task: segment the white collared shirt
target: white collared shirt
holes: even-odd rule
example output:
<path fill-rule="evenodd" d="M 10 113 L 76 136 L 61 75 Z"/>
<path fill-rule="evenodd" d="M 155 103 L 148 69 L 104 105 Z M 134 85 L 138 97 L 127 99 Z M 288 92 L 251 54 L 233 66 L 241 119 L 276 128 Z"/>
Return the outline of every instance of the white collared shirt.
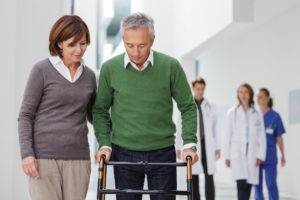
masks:
<path fill-rule="evenodd" d="M 129 63 L 133 66 L 136 70 L 141 71 L 145 70 L 149 64 L 150 62 L 152 65 L 153 66 L 154 65 L 153 52 L 154 51 L 150 50 L 150 53 L 142 68 L 143 69 L 139 69 L 136 64 L 131 61 L 126 51 L 126 54 L 125 52 L 124 61 L 124 65 L 125 69 L 126 69 Z"/>
<path fill-rule="evenodd" d="M 71 75 L 69 70 L 64 64 L 62 60 L 59 56 L 50 56 L 49 59 L 54 68 L 66 79 L 72 83 L 76 82 L 78 80 L 82 73 L 84 64 L 84 60 L 82 59 L 81 58 L 80 65 L 79 67 L 78 67 L 74 77 L 72 81 Z"/>

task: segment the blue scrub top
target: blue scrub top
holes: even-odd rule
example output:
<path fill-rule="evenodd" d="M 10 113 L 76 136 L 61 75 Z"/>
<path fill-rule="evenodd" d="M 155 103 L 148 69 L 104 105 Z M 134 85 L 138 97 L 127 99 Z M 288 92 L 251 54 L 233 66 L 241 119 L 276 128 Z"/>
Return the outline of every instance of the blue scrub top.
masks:
<path fill-rule="evenodd" d="M 285 129 L 282 122 L 280 115 L 276 112 L 274 110 L 270 109 L 264 116 L 264 122 L 266 135 L 267 143 L 267 149 L 266 160 L 262 163 L 265 164 L 277 164 L 277 153 L 276 146 L 277 142 L 276 137 L 280 136 L 285 133 Z"/>

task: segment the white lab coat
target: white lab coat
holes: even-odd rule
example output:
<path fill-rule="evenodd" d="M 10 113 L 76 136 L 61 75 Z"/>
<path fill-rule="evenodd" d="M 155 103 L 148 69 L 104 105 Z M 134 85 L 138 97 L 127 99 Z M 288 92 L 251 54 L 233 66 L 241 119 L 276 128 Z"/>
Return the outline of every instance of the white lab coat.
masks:
<path fill-rule="evenodd" d="M 242 106 L 235 106 L 228 111 L 227 121 L 228 121 L 226 134 L 224 139 L 225 143 L 223 152 L 224 158 L 230 160 L 231 166 L 232 175 L 234 180 L 246 179 L 247 183 L 252 184 L 259 184 L 259 167 L 256 167 L 256 159 L 265 160 L 266 154 L 266 138 L 265 134 L 263 116 L 260 110 L 253 107 L 255 106 L 250 107 L 249 124 L 249 136 L 248 153 L 246 157 L 247 146 L 246 141 L 246 117 L 245 112 Z"/>
<path fill-rule="evenodd" d="M 217 111 L 216 106 L 208 101 L 209 100 L 204 99 L 201 105 L 204 127 L 204 134 L 206 149 L 206 156 L 207 162 L 208 174 L 211 175 L 216 173 L 216 162 L 215 151 L 220 148 L 220 143 L 221 139 L 220 136 L 220 132 L 218 128 L 218 115 Z M 197 153 L 199 157 L 198 162 L 193 165 L 192 170 L 193 174 L 203 173 L 203 168 L 201 160 L 201 149 L 200 134 L 199 113 L 197 109 L 197 137 L 198 141 L 197 146 Z M 179 115 L 176 125 L 177 125 L 176 140 L 176 149 L 183 149 L 182 143 L 181 134 L 181 115 Z"/>

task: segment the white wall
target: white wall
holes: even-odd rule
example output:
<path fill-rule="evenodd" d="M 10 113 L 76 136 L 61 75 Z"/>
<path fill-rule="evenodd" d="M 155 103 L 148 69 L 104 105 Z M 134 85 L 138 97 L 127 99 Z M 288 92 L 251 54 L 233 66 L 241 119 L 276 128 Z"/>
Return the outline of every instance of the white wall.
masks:
<path fill-rule="evenodd" d="M 154 49 L 173 56 L 179 59 L 188 52 L 231 23 L 233 19 L 232 10 L 233 12 L 232 4 L 233 0 L 215 0 L 211 1 L 203 0 L 176 0 L 178 1 L 170 0 L 154 0 L 150 1 L 146 0 L 132 0 L 132 12 L 144 12 L 150 15 L 154 18 L 155 22 L 156 40 L 155 38 Z"/>
<path fill-rule="evenodd" d="M 2 44 L 0 49 L 1 61 L 2 64 L 0 76 L 1 76 L 0 82 L 1 92 L 2 93 L 0 102 L 1 108 L 1 137 L 0 144 L 1 164 L 0 169 L 1 173 L 0 188 L 0 199 L 10 200 L 13 199 L 29 199 L 27 180 L 26 176 L 22 172 L 18 138 L 17 131 L 17 118 L 25 86 L 30 70 L 34 63 L 48 56 L 48 40 L 49 32 L 55 20 L 65 13 L 69 13 L 70 9 L 70 5 L 68 0 L 62 1 L 58 0 L 46 1 L 30 0 L 24 1 L 20 0 L 0 1 L 0 23 L 2 27 L 1 32 Z"/>
<path fill-rule="evenodd" d="M 0 175 L 1 179 L 0 184 L 0 199 L 12 199 L 12 186 L 13 164 L 13 151 L 15 131 L 14 123 L 15 119 L 15 105 L 14 101 L 15 93 L 14 89 L 15 87 L 15 80 L 14 76 L 15 72 L 16 60 L 14 59 L 16 55 L 16 32 L 17 10 L 16 8 L 17 4 L 17 0 L 11 0 L 0 6 L 0 23 L 2 27 L 0 32 L 2 40 L 2 44 L 0 49 L 1 61 L 1 69 L 2 73 L 0 73 L 0 89 L 1 93 L 0 104 L 2 113 L 0 116 L 1 137 L 0 144 L 0 156 L 1 160 Z"/>
<path fill-rule="evenodd" d="M 172 45 L 173 49 L 176 49 L 176 56 L 181 57 L 214 35 L 233 22 L 233 4 L 234 0 L 188 0 L 189 1 L 179 0 L 174 5 L 173 14 L 174 28 L 172 34 L 174 38 L 172 42 L 173 46 Z M 250 0 L 246 0 L 243 2 L 247 2 Z"/>
<path fill-rule="evenodd" d="M 155 50 L 169 54 L 174 54 L 174 51 L 172 43 L 174 41 L 173 34 L 173 23 L 174 23 L 172 10 L 173 11 L 174 4 L 172 0 L 163 0 L 165 1 L 155 0 L 151 1 L 145 0 L 131 0 L 131 7 L 132 5 L 131 11 L 132 13 L 137 12 L 141 12 L 145 13 L 149 15 L 154 19 L 155 23 L 155 34 L 156 36 L 153 48 Z"/>
<path fill-rule="evenodd" d="M 289 103 L 288 96 L 289 91 L 300 88 L 299 76 L 300 72 L 300 42 L 299 38 L 300 32 L 300 7 L 298 6 L 279 16 L 257 27 L 246 33 L 240 35 L 222 45 L 216 47 L 204 53 L 199 56 L 200 64 L 200 73 L 206 80 L 208 84 L 206 94 L 208 98 L 215 101 L 223 111 L 223 118 L 226 108 L 237 104 L 236 91 L 238 85 L 243 82 L 247 82 L 251 84 L 256 91 L 261 87 L 265 87 L 269 88 L 274 99 L 275 103 L 275 109 L 281 114 L 287 133 L 284 138 L 287 164 L 285 168 L 278 167 L 278 181 L 280 192 L 300 198 L 299 183 L 300 175 L 299 171 L 300 165 L 298 149 L 300 138 L 300 124 L 288 124 L 288 107 Z M 225 168 L 223 160 L 218 163 L 219 171 L 217 178 L 226 182 L 230 182 L 229 170 Z"/>
<path fill-rule="evenodd" d="M 97 12 L 96 14 L 97 8 L 97 0 L 91 0 L 87 1 L 83 0 L 75 0 L 75 5 L 74 14 L 79 16 L 84 20 L 88 27 L 90 32 L 90 38 L 91 42 L 87 49 L 85 53 L 84 58 L 86 65 L 90 67 L 92 69 L 96 69 L 96 39 L 97 19 Z"/>

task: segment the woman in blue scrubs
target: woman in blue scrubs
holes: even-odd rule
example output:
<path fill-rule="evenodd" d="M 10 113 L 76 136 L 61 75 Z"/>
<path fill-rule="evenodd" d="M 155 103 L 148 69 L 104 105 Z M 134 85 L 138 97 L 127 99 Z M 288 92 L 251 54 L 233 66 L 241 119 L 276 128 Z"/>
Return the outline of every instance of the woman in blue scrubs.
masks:
<path fill-rule="evenodd" d="M 264 115 L 264 119 L 265 129 L 267 141 L 267 150 L 266 159 L 260 166 L 259 181 L 259 185 L 254 186 L 255 194 L 255 200 L 264 200 L 262 185 L 263 187 L 263 171 L 265 171 L 265 177 L 266 183 L 268 190 L 269 200 L 278 200 L 279 198 L 278 190 L 276 181 L 277 175 L 277 152 L 276 148 L 277 142 L 281 153 L 281 166 L 283 167 L 286 162 L 284 152 L 283 138 L 282 136 L 285 132 L 285 131 L 280 115 L 272 109 L 273 105 L 273 101 L 270 96 L 270 92 L 265 88 L 261 88 L 257 96 L 257 102 L 261 110 Z"/>

